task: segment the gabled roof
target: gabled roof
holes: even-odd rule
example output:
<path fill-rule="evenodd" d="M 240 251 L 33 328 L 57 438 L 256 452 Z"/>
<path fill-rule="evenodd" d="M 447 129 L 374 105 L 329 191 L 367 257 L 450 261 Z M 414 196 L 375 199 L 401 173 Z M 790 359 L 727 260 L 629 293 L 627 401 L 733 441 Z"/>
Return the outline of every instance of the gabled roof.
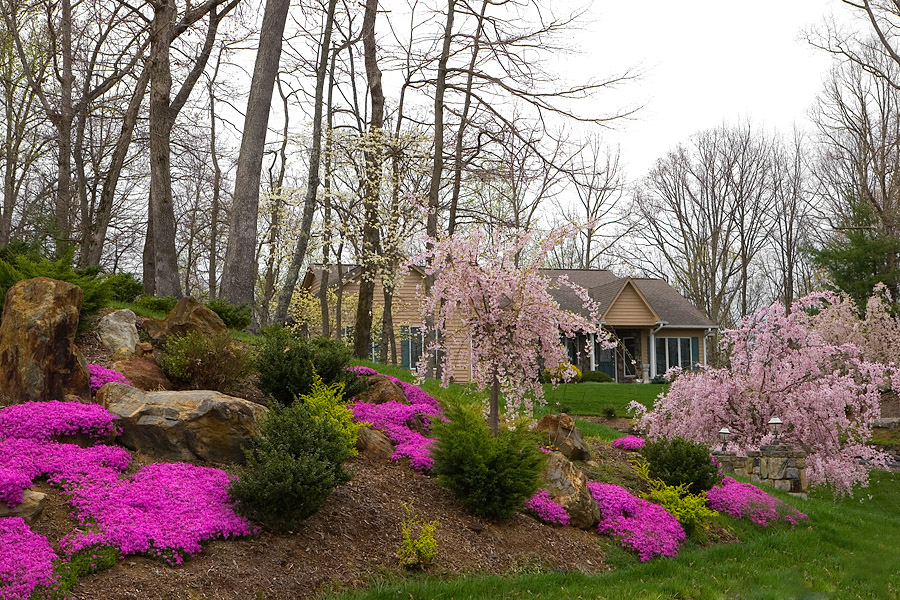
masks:
<path fill-rule="evenodd" d="M 716 328 L 715 324 L 663 279 L 635 278 L 619 278 L 609 270 L 547 269 L 541 272 L 554 281 L 564 273 L 571 282 L 588 290 L 590 295 L 600 306 L 601 320 L 606 315 L 630 282 L 637 293 L 660 322 L 665 322 L 670 327 L 693 327 Z M 551 291 L 562 309 L 581 314 L 586 314 L 581 299 L 567 287 Z"/>

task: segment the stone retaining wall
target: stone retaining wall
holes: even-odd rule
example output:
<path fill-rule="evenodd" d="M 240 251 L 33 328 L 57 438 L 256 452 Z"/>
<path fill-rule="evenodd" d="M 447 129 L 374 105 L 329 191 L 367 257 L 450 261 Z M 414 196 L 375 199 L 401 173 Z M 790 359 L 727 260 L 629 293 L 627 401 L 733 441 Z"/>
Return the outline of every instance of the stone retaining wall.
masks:
<path fill-rule="evenodd" d="M 762 483 L 805 499 L 807 495 L 806 460 L 807 454 L 788 445 L 776 444 L 761 447 L 759 451 L 749 451 L 746 456 L 739 456 L 733 452 L 714 451 L 713 455 L 721 466 L 723 472 L 749 477 L 753 483 Z"/>

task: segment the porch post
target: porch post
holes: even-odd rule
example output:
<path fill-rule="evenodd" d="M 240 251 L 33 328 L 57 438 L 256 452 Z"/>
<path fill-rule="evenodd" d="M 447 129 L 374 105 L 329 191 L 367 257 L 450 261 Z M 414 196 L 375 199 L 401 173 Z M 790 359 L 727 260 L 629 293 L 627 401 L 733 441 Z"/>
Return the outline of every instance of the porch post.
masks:
<path fill-rule="evenodd" d="M 590 337 L 590 361 L 591 371 L 595 371 L 596 369 L 595 344 L 596 346 L 596 333 L 591 332 Z"/>
<path fill-rule="evenodd" d="M 651 327 L 649 338 L 649 342 L 650 346 L 649 350 L 650 370 L 650 376 L 651 380 L 655 378 L 657 374 L 656 371 L 656 355 L 655 332 Z"/>

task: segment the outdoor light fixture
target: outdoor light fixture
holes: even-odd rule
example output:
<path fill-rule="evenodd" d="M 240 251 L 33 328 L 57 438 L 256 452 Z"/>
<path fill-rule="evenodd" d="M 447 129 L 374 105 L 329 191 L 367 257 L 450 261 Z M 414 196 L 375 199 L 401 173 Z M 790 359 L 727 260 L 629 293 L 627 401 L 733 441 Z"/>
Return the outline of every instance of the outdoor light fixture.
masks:
<path fill-rule="evenodd" d="M 731 432 L 727 427 L 724 427 L 718 431 L 719 435 L 722 442 L 722 451 L 724 452 L 726 449 L 727 439 Z"/>
<path fill-rule="evenodd" d="M 780 443 L 778 437 L 779 427 L 784 424 L 778 416 L 774 416 L 768 421 L 768 425 L 772 427 L 775 436 L 774 443 Z"/>

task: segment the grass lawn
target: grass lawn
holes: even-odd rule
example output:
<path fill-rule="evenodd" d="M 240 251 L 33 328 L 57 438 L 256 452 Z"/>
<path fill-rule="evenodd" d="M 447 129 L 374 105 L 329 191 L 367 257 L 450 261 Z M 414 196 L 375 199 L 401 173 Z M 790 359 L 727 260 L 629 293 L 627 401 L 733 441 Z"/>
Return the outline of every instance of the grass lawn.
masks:
<path fill-rule="evenodd" d="M 627 413 L 626 408 L 631 401 L 636 401 L 645 406 L 650 408 L 658 395 L 666 390 L 668 386 L 664 384 L 632 384 L 590 383 L 560 384 L 555 389 L 549 384 L 543 385 L 548 407 L 562 407 L 568 414 L 591 416 L 604 416 L 610 407 L 615 411 L 616 416 L 621 417 L 632 416 Z"/>
<path fill-rule="evenodd" d="M 401 598 L 406 599 L 519 599 L 536 598 L 657 599 L 680 598 L 703 599 L 891 599 L 900 597 L 900 554 L 896 551 L 900 522 L 900 474 L 873 472 L 871 489 L 856 492 L 855 497 L 835 501 L 824 490 L 805 501 L 774 493 L 809 515 L 809 522 L 793 529 L 787 524 L 762 528 L 747 522 L 720 517 L 731 526 L 743 542 L 704 548 L 688 543 L 674 559 L 656 559 L 643 563 L 610 543 L 610 538 L 598 537 L 614 570 L 600 575 L 584 575 L 572 572 L 532 573 L 500 577 L 474 576 L 448 580 L 419 576 L 403 581 L 376 580 L 368 591 L 337 596 L 344 600 Z"/>

